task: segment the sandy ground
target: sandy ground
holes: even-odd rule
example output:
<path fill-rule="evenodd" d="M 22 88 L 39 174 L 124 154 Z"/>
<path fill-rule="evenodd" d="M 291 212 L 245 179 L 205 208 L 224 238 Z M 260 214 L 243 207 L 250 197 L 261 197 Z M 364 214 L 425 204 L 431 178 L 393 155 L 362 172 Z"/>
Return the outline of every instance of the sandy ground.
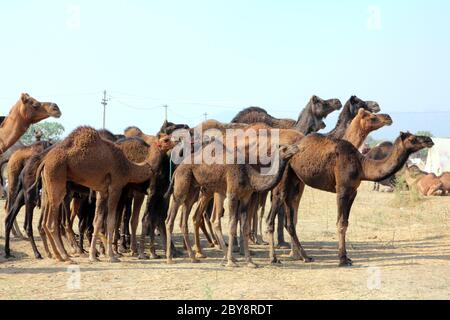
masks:
<path fill-rule="evenodd" d="M 71 266 L 46 259 L 40 261 L 34 260 L 29 242 L 16 240 L 12 241 L 12 251 L 16 258 L 11 260 L 0 259 L 0 299 L 7 299 L 431 299 L 450 299 L 450 197 L 427 199 L 413 202 L 408 195 L 373 193 L 369 184 L 365 184 L 361 188 L 352 211 L 348 237 L 349 256 L 354 260 L 354 267 L 341 269 L 337 267 L 337 240 L 335 228 L 336 211 L 334 195 L 308 189 L 301 204 L 298 230 L 300 239 L 308 252 L 316 261 L 310 264 L 290 260 L 286 250 L 277 250 L 283 261 L 283 266 L 275 267 L 268 264 L 267 246 L 251 246 L 259 269 L 247 269 L 243 263 L 236 269 L 226 269 L 220 265 L 221 255 L 216 249 L 205 249 L 209 258 L 196 265 L 189 263 L 187 259 L 177 259 L 175 265 L 168 266 L 162 260 L 140 261 L 131 257 L 123 257 L 121 263 L 113 264 L 102 262 L 93 264 L 82 258 L 74 258 L 78 266 Z M 181 239 L 177 229 L 176 245 L 181 248 Z M 3 237 L 0 250 L 3 256 Z M 3 222 L 4 214 L 3 208 L 0 214 Z M 40 239 L 37 246 L 42 249 Z M 24 219 L 21 213 L 19 221 Z M 3 226 L 0 231 L 3 236 Z"/>

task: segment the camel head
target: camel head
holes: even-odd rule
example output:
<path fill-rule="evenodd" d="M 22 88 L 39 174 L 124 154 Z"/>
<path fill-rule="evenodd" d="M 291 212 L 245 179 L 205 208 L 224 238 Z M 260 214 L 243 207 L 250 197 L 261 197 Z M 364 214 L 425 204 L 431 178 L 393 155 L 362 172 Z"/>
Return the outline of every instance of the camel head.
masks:
<path fill-rule="evenodd" d="M 342 108 L 342 104 L 339 99 L 334 99 L 324 100 L 315 95 L 311 98 L 310 102 L 312 106 L 312 111 L 315 116 L 321 120 L 321 119 L 326 118 L 329 114 Z"/>
<path fill-rule="evenodd" d="M 49 117 L 60 118 L 62 114 L 57 104 L 50 102 L 40 102 L 33 98 L 27 93 L 23 93 L 18 101 L 19 105 L 19 111 L 25 119 L 27 119 L 32 125 Z"/>
<path fill-rule="evenodd" d="M 164 134 L 160 134 L 158 137 L 157 145 L 159 149 L 163 152 L 167 152 L 172 149 L 173 149 L 176 144 L 176 143 L 173 138 L 169 135 Z"/>
<path fill-rule="evenodd" d="M 279 149 L 280 154 L 280 158 L 284 160 L 288 160 L 294 156 L 299 150 L 298 146 L 296 145 L 281 145 Z"/>
<path fill-rule="evenodd" d="M 169 135 L 176 131 L 176 130 L 185 129 L 189 129 L 189 126 L 185 124 L 177 124 L 170 122 L 169 122 L 166 120 L 160 129 L 159 133 L 161 134 L 165 134 Z"/>
<path fill-rule="evenodd" d="M 374 114 L 362 108 L 360 108 L 356 117 L 355 118 L 356 121 L 360 121 L 360 126 L 367 132 L 371 132 L 377 130 L 382 127 L 384 126 L 388 126 L 392 125 L 393 122 L 391 118 L 388 114 Z"/>
<path fill-rule="evenodd" d="M 378 103 L 373 101 L 365 101 L 361 99 L 356 96 L 352 96 L 349 101 L 350 107 L 350 111 L 352 115 L 356 115 L 359 109 L 363 108 L 363 109 L 372 113 L 376 113 L 380 112 L 381 109 Z"/>
<path fill-rule="evenodd" d="M 419 151 L 425 148 L 430 148 L 434 146 L 434 143 L 430 137 L 424 136 L 417 136 L 412 134 L 408 132 L 407 133 L 401 132 L 399 138 L 403 144 L 403 145 L 407 151 L 408 150 L 410 153 L 414 153 Z"/>

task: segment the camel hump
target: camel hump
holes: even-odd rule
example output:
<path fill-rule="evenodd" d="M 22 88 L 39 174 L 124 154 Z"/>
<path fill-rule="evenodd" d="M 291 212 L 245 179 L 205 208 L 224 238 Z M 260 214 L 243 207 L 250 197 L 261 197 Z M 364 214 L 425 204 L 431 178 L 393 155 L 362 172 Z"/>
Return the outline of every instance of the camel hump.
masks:
<path fill-rule="evenodd" d="M 238 123 L 242 121 L 240 119 L 247 117 L 251 114 L 254 113 L 258 113 L 262 115 L 263 116 L 272 118 L 267 112 L 265 109 L 258 107 L 250 107 L 241 111 L 235 116 L 231 122 L 234 123 Z"/>
<path fill-rule="evenodd" d="M 91 127 L 83 126 L 77 128 L 73 131 L 69 135 L 62 143 L 66 146 L 72 146 L 78 149 L 84 149 L 88 147 L 96 144 L 100 141 L 107 141 L 102 139 L 99 132 L 95 129 Z"/>

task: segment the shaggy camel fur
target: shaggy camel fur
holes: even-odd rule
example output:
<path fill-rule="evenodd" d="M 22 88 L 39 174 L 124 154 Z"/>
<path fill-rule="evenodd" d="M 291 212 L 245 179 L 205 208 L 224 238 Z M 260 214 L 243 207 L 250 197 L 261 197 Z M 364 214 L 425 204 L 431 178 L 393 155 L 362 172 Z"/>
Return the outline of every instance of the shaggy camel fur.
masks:
<path fill-rule="evenodd" d="M 430 137 L 412 135 L 408 133 L 401 133 L 399 138 L 395 142 L 393 151 L 387 159 L 377 161 L 365 158 L 352 144 L 346 141 L 331 139 L 321 135 L 315 134 L 305 137 L 299 144 L 300 151 L 291 159 L 290 167 L 303 184 L 301 188 L 304 188 L 304 184 L 317 189 L 337 194 L 338 212 L 337 226 L 339 239 L 339 254 L 340 266 L 352 266 L 352 261 L 347 255 L 345 239 L 351 208 L 361 181 L 381 181 L 394 174 L 402 168 L 411 154 L 425 148 L 431 148 L 434 144 Z M 286 208 L 289 214 L 294 208 Z M 293 216 L 288 214 L 288 220 Z"/>
<path fill-rule="evenodd" d="M 150 180 L 154 180 L 159 169 L 160 163 L 163 155 L 174 146 L 170 136 L 162 136 L 157 142 L 153 143 L 151 150 L 143 164 L 136 164 L 129 161 L 120 149 L 112 143 L 101 138 L 99 134 L 95 129 L 88 127 L 80 127 L 71 133 L 68 137 L 49 152 L 45 157 L 40 168 L 46 197 L 45 202 L 44 227 L 57 260 L 65 261 L 70 259 L 62 243 L 58 223 L 59 208 L 63 201 L 66 194 L 66 185 L 68 180 L 97 191 L 96 206 L 96 211 L 94 223 L 94 232 L 89 255 L 91 261 L 97 261 L 96 239 L 100 236 L 99 232 L 103 225 L 104 217 L 106 217 L 106 238 L 100 237 L 106 244 L 106 251 L 109 261 L 114 262 L 119 261 L 113 254 L 112 242 L 116 219 L 116 208 L 123 188 L 130 183 L 138 184 Z"/>
<path fill-rule="evenodd" d="M 231 122 L 234 123 L 244 123 L 249 124 L 260 123 L 264 123 L 273 128 L 284 129 L 295 129 L 306 135 L 307 134 L 318 131 L 325 128 L 326 126 L 323 120 L 325 118 L 332 112 L 341 109 L 342 105 L 338 99 L 334 99 L 324 100 L 316 96 L 313 96 L 301 113 L 297 121 L 290 119 L 277 119 L 268 114 L 265 110 L 257 107 L 253 107 L 245 109 L 239 113 Z"/>
<path fill-rule="evenodd" d="M 299 150 L 294 146 L 280 147 L 280 161 L 277 172 L 271 176 L 262 176 L 258 170 L 252 165 L 212 164 L 197 164 L 183 163 L 179 165 L 174 174 L 173 185 L 172 202 L 166 222 L 167 232 L 167 244 L 171 243 L 174 223 L 179 207 L 182 206 L 183 212 L 183 234 L 188 253 L 193 262 L 198 262 L 191 249 L 187 226 L 188 215 L 192 204 L 192 194 L 195 190 L 195 186 L 202 187 L 203 191 L 211 196 L 215 193 L 222 198 L 220 207 L 216 205 L 216 210 L 223 206 L 223 198 L 227 196 L 230 218 L 230 228 L 228 252 L 225 252 L 225 257 L 228 261 L 227 266 L 236 266 L 233 256 L 233 245 L 237 229 L 237 222 L 239 217 L 243 225 L 244 237 L 243 242 L 246 262 L 251 268 L 256 266 L 251 259 L 248 247 L 248 240 L 249 234 L 247 214 L 247 207 L 252 193 L 268 190 L 278 183 L 287 161 L 291 157 Z M 224 251 L 226 247 L 219 224 L 214 224 L 216 235 Z M 193 157 L 203 157 L 211 154 L 207 146 Z M 170 245 L 166 250 L 167 263 L 173 263 Z M 200 201 L 198 213 L 203 212 L 208 202 Z M 194 217 L 194 224 L 199 225 L 200 216 Z M 213 147 L 224 147 L 218 140 Z M 196 235 L 196 249 L 200 248 L 199 240 Z M 201 197 L 201 199 L 208 199 L 208 197 Z M 224 164 L 226 155 L 224 154 Z M 202 255 L 200 251 L 196 253 Z"/>
<path fill-rule="evenodd" d="M 12 108 L 9 114 L 1 124 L 0 127 L 0 155 L 4 152 L 16 142 L 28 129 L 31 125 L 50 117 L 60 118 L 61 114 L 61 111 L 55 103 L 47 102 L 40 102 L 25 93 L 24 93 Z"/>
<path fill-rule="evenodd" d="M 433 173 L 428 173 L 421 170 L 415 165 L 413 165 L 406 168 L 405 173 L 405 179 L 407 183 L 410 190 L 415 189 L 419 191 L 423 196 L 441 196 L 444 192 L 444 188 L 443 184 L 439 178 Z"/>

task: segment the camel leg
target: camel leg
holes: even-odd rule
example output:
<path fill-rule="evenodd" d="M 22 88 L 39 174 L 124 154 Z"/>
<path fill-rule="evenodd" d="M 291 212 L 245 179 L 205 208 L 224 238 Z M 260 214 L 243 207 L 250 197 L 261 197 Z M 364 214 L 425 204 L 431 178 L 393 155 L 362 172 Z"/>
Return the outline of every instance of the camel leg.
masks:
<path fill-rule="evenodd" d="M 212 223 L 214 229 L 214 233 L 216 236 L 220 247 L 224 254 L 224 259 L 226 259 L 227 255 L 227 245 L 224 239 L 224 237 L 222 231 L 221 223 L 221 219 L 223 215 L 223 208 L 225 197 L 222 195 L 217 193 L 215 194 L 214 195 L 214 203 L 212 215 L 211 220 L 211 225 Z"/>
<path fill-rule="evenodd" d="M 207 257 L 202 253 L 202 252 L 200 240 L 200 236 L 199 232 L 202 224 L 204 228 L 203 214 L 209 201 L 211 198 L 204 195 L 201 195 L 198 202 L 198 205 L 195 212 L 193 218 L 194 230 L 195 246 L 194 244 L 195 257 L 199 259 L 202 259 Z"/>
<path fill-rule="evenodd" d="M 214 204 L 214 201 L 211 199 L 203 213 L 203 222 L 201 227 L 204 234 L 211 248 L 214 248 L 218 243 L 216 236 L 215 236 L 211 222 L 211 218 Z M 202 229 L 204 228 L 205 230 Z"/>
<path fill-rule="evenodd" d="M 66 235 L 73 249 L 73 254 L 82 255 L 83 255 L 83 253 L 76 240 L 75 234 L 73 230 L 73 222 L 76 216 L 76 211 L 71 211 L 70 205 L 71 199 L 72 201 L 71 197 L 66 197 L 63 202 L 64 208 L 64 210 L 66 214 L 70 213 L 70 215 L 66 220 L 64 224 Z"/>
<path fill-rule="evenodd" d="M 263 232 L 263 222 L 266 209 L 267 197 L 267 193 L 263 193 L 262 197 L 263 197 L 260 202 L 261 208 L 259 216 L 259 236 L 257 232 L 256 238 L 257 236 L 257 243 L 260 244 L 267 245 L 268 243 L 264 241 Z"/>
<path fill-rule="evenodd" d="M 32 248 L 36 259 L 42 259 L 42 257 L 40 253 L 37 248 L 34 237 L 33 232 L 33 213 L 35 205 L 35 200 L 30 198 L 29 196 L 25 196 L 25 204 L 26 212 L 25 214 L 27 218 L 26 219 L 27 224 L 26 225 L 26 231 L 31 243 Z M 35 196 L 34 194 L 33 197 Z"/>
<path fill-rule="evenodd" d="M 275 253 L 275 243 L 274 238 L 275 224 L 275 220 L 281 204 L 278 202 L 279 198 L 275 199 L 275 198 L 272 199 L 276 201 L 272 201 L 271 208 L 267 217 L 266 223 L 267 225 L 267 231 L 266 229 L 267 236 L 269 243 L 269 255 L 270 263 L 275 265 L 276 264 L 280 264 L 281 262 L 277 257 Z"/>
<path fill-rule="evenodd" d="M 173 264 L 174 262 L 172 256 L 172 247 L 168 244 L 172 243 L 172 235 L 174 227 L 174 225 L 178 210 L 181 204 L 181 203 L 173 198 L 172 202 L 169 208 L 168 216 L 166 220 L 166 255 L 167 263 L 169 264 Z M 151 230 L 152 233 L 155 230 Z"/>
<path fill-rule="evenodd" d="M 346 232 L 348 227 L 348 223 L 350 211 L 355 198 L 357 194 L 356 190 L 348 189 L 344 189 L 342 190 L 338 190 L 337 196 L 338 208 L 338 216 L 337 225 L 339 241 L 339 266 L 342 267 L 350 266 L 353 264 L 351 259 L 347 257 L 346 244 Z"/>
<path fill-rule="evenodd" d="M 103 226 L 105 211 L 105 206 L 107 202 L 107 196 L 103 193 L 97 192 L 96 207 L 93 224 L 94 228 L 90 246 L 89 258 L 92 263 L 100 260 L 97 257 L 97 250 L 96 245 L 97 239 L 101 236 L 100 231 L 102 230 Z"/>
<path fill-rule="evenodd" d="M 251 196 L 246 199 L 240 201 L 239 212 L 239 218 L 241 222 L 242 230 L 242 239 L 243 237 L 242 245 L 244 252 L 244 256 L 248 267 L 252 268 L 256 268 L 257 266 L 252 260 L 249 247 L 249 243 L 251 228 L 250 222 L 253 214 L 252 209 L 256 209 L 257 204 L 256 202 L 257 198 Z"/>
<path fill-rule="evenodd" d="M 199 261 L 194 254 L 192 249 L 189 235 L 188 224 L 188 220 L 192 207 L 196 200 L 195 197 L 194 198 L 192 194 L 186 198 L 185 204 L 182 207 L 182 224 L 181 228 L 183 233 L 184 240 L 186 247 L 187 252 L 189 257 L 193 263 L 198 263 Z"/>
<path fill-rule="evenodd" d="M 44 209 L 41 209 L 41 214 L 39 220 L 38 227 L 38 231 L 41 237 L 41 239 L 43 243 L 44 249 L 48 258 L 51 259 L 52 257 L 51 251 L 50 250 L 48 244 L 46 233 L 44 226 L 45 220 L 45 213 Z"/>
<path fill-rule="evenodd" d="M 7 211 L 7 215 L 5 219 L 5 258 L 9 258 L 13 257 L 10 252 L 10 235 L 13 228 L 14 222 L 21 208 L 25 203 L 24 194 L 25 193 L 21 190 L 15 199 L 14 204 L 12 205 L 6 206 L 10 209 Z"/>
<path fill-rule="evenodd" d="M 59 261 L 64 261 L 64 260 L 57 248 L 56 242 L 51 233 L 50 224 L 51 219 L 50 216 L 49 210 L 48 203 L 44 203 L 42 211 L 43 218 L 42 225 L 47 239 L 50 244 L 51 247 L 54 254 L 55 259 Z"/>
<path fill-rule="evenodd" d="M 305 184 L 301 182 L 297 183 L 297 188 L 291 188 L 288 193 L 285 203 L 286 223 L 286 229 L 290 236 L 292 245 L 291 256 L 292 257 L 297 260 L 302 260 L 306 262 L 311 262 L 315 260 L 311 259 L 303 248 L 299 240 L 297 235 L 296 228 L 298 217 L 298 210 L 299 204 L 305 188 Z"/>
<path fill-rule="evenodd" d="M 238 213 L 239 208 L 239 204 L 238 200 L 234 194 L 228 193 L 227 197 L 228 201 L 229 213 L 230 217 L 229 224 L 229 243 L 227 257 L 227 262 L 226 267 L 236 267 L 237 265 L 233 256 L 233 249 L 235 240 L 237 236 L 237 227 L 239 212 Z"/>
<path fill-rule="evenodd" d="M 115 188 L 110 185 L 108 195 L 108 208 L 107 212 L 108 212 L 106 219 L 106 237 L 107 243 L 106 250 L 108 261 L 112 263 L 117 262 L 121 261 L 115 256 L 113 248 L 113 242 L 114 232 L 116 228 L 117 209 L 117 205 L 121 195 L 122 188 Z"/>
<path fill-rule="evenodd" d="M 137 242 L 136 235 L 139 222 L 139 217 L 143 202 L 144 202 L 145 198 L 145 194 L 137 193 L 136 193 L 134 197 L 133 209 L 131 219 L 130 221 L 131 225 L 131 235 L 130 242 L 131 252 L 132 256 L 137 255 Z"/>

